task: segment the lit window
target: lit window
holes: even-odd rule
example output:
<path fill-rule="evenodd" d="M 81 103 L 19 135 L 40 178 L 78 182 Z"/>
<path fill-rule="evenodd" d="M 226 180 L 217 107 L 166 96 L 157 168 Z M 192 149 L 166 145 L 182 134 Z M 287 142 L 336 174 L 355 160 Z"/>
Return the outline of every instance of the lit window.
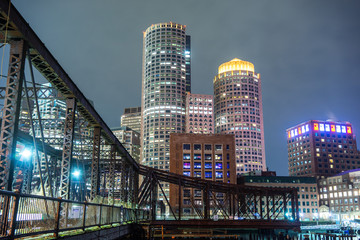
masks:
<path fill-rule="evenodd" d="M 222 168 L 222 163 L 216 163 L 215 168 L 217 170 L 223 169 Z"/>
<path fill-rule="evenodd" d="M 336 131 L 337 133 L 341 133 L 341 126 L 340 125 L 336 125 Z"/>
<path fill-rule="evenodd" d="M 335 125 L 331 125 L 331 132 L 335 132 Z"/>
<path fill-rule="evenodd" d="M 201 163 L 197 162 L 195 162 L 194 165 L 194 169 L 201 169 Z"/>
<path fill-rule="evenodd" d="M 190 171 L 184 171 L 183 174 L 185 176 L 189 176 L 190 178 Z"/>
<path fill-rule="evenodd" d="M 330 125 L 329 124 L 325 124 L 325 130 L 326 132 L 330 132 Z"/>
<path fill-rule="evenodd" d="M 350 134 L 352 133 L 352 131 L 350 126 L 347 126 L 347 133 Z"/>
<path fill-rule="evenodd" d="M 320 130 L 319 129 L 318 123 L 314 123 L 314 130 L 316 131 Z"/>
<path fill-rule="evenodd" d="M 341 126 L 341 131 L 342 133 L 346 133 L 346 127 L 345 126 Z"/>
<path fill-rule="evenodd" d="M 216 171 L 215 173 L 215 177 L 218 178 L 223 178 L 223 172 L 220 172 Z"/>
<path fill-rule="evenodd" d="M 319 127 L 320 131 L 324 131 L 325 130 L 324 125 L 325 124 L 319 124 Z"/>
<path fill-rule="evenodd" d="M 205 178 L 212 178 L 212 172 L 205 172 Z"/>
<path fill-rule="evenodd" d="M 183 168 L 186 169 L 190 169 L 190 162 L 184 162 L 183 164 Z"/>
<path fill-rule="evenodd" d="M 212 169 L 212 163 L 209 163 L 205 162 L 205 169 Z"/>

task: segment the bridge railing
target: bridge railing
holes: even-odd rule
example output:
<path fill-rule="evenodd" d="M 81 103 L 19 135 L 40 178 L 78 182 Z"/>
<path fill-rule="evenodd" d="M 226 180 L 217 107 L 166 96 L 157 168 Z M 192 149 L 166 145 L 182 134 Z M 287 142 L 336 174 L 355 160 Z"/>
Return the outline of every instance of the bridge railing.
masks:
<path fill-rule="evenodd" d="M 85 228 L 96 227 L 107 225 L 132 223 L 149 219 L 149 212 L 141 209 L 131 209 L 120 206 L 115 206 L 67 200 L 59 198 L 53 198 L 34 195 L 30 195 L 0 190 L 0 239 L 5 238 L 17 238 L 41 234 L 54 233 L 55 237 L 61 232 L 73 230 L 85 230 Z"/>

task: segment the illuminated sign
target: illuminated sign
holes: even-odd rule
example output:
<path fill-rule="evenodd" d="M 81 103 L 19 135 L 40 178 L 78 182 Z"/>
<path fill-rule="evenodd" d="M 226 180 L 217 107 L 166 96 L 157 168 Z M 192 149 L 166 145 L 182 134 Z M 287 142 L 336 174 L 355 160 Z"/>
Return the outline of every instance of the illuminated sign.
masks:
<path fill-rule="evenodd" d="M 288 132 L 288 138 L 290 138 L 303 134 L 307 132 L 309 132 L 309 125 L 307 124 L 308 125 L 304 125 L 289 131 Z"/>
<path fill-rule="evenodd" d="M 338 124 L 316 123 L 314 123 L 313 126 L 314 131 L 326 132 L 343 133 L 351 134 L 352 132 L 351 126 L 342 125 Z"/>
<path fill-rule="evenodd" d="M 312 128 L 315 132 L 326 132 L 341 133 L 352 134 L 352 127 L 347 125 L 332 123 L 323 123 L 315 122 L 317 123 L 313 123 Z M 292 138 L 306 133 L 310 131 L 309 124 L 299 126 L 287 132 L 288 138 Z"/>

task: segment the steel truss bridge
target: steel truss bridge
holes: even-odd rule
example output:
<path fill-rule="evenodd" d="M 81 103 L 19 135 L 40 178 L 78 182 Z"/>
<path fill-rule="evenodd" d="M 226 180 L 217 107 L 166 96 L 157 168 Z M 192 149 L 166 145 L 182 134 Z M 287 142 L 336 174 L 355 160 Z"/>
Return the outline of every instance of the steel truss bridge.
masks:
<path fill-rule="evenodd" d="M 11 239 L 42 234 L 51 234 L 57 237 L 68 231 L 78 231 L 84 234 L 86 229 L 109 231 L 114 228 L 119 228 L 120 235 L 130 234 L 137 231 L 134 224 L 147 230 L 147 236 L 152 237 L 167 234 L 184 234 L 185 231 L 194 233 L 228 228 L 299 229 L 297 190 L 292 188 L 267 188 L 221 183 L 183 176 L 140 165 L 132 158 L 97 112 L 90 101 L 84 95 L 12 4 L 7 0 L 0 0 L 0 49 L 9 49 L 9 63 L 6 77 L 1 75 L 0 98 L 3 103 L 0 142 L 0 239 Z M 183 203 L 182 191 L 185 187 L 201 191 L 201 202 Z M 176 206 L 171 206 L 166 193 L 163 188 L 163 182 L 176 186 L 179 192 Z M 184 207 L 191 207 L 197 215 L 187 215 L 182 212 Z M 36 79 L 36 72 L 44 77 Z M 165 214 L 164 208 L 171 214 Z"/>

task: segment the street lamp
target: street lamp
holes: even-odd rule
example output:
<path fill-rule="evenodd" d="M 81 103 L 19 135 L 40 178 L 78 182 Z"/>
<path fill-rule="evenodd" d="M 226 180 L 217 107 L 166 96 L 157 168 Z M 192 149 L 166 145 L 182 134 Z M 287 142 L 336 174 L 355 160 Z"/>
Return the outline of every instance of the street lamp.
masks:
<path fill-rule="evenodd" d="M 80 170 L 76 170 L 78 169 L 74 170 L 75 171 L 71 174 L 76 178 L 80 178 L 79 177 L 81 174 Z"/>
<path fill-rule="evenodd" d="M 32 155 L 32 151 L 26 148 L 25 148 L 20 152 L 20 156 L 25 160 L 29 160 L 30 159 Z"/>

